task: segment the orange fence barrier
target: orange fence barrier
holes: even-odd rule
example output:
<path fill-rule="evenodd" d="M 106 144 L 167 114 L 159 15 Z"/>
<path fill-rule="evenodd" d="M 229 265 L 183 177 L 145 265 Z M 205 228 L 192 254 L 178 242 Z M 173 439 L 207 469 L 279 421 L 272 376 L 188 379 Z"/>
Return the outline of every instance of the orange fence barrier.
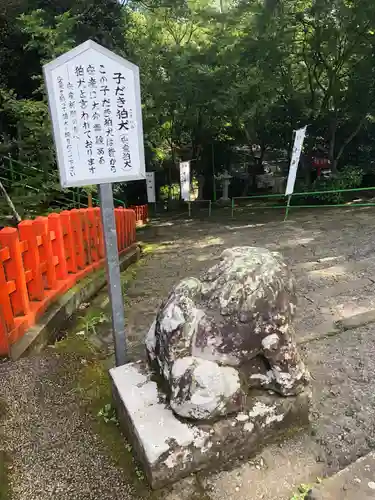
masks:
<path fill-rule="evenodd" d="M 147 223 L 148 219 L 148 205 L 139 205 L 135 206 L 130 206 L 129 208 L 135 211 L 136 215 L 136 221 L 137 225 Z"/>
<path fill-rule="evenodd" d="M 21 222 L 17 228 L 6 227 L 0 231 L 0 355 L 8 354 L 10 345 L 23 336 L 27 329 L 34 325 L 50 304 L 73 286 L 78 281 L 104 264 L 104 244 L 100 208 L 90 208 L 86 209 L 76 209 Z M 115 214 L 118 242 L 118 249 L 120 254 L 136 241 L 136 212 L 130 209 L 116 208 Z"/>

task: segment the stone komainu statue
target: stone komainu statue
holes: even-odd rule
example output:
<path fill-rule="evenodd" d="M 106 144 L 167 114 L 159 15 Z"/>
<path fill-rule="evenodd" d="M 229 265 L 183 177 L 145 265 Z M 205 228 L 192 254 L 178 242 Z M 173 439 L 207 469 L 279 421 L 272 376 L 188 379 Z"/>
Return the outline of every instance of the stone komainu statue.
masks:
<path fill-rule="evenodd" d="M 149 360 L 163 378 L 167 384 L 171 407 L 175 413 L 183 417 L 196 420 L 207 420 L 240 411 L 244 404 L 244 400 L 259 390 L 271 390 L 285 397 L 295 395 L 303 391 L 309 380 L 309 375 L 299 356 L 294 339 L 292 321 L 296 307 L 295 284 L 290 272 L 281 255 L 262 248 L 250 247 L 237 247 L 223 251 L 219 263 L 203 274 L 200 279 L 192 278 L 185 279 L 176 286 L 160 309 L 146 339 L 146 346 Z"/>

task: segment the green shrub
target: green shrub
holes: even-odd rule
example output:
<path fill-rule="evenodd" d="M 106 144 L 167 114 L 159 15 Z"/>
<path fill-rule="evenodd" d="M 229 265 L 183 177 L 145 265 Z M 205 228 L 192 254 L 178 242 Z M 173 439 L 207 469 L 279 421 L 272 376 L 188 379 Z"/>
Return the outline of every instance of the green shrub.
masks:
<path fill-rule="evenodd" d="M 364 172 L 359 167 L 347 166 L 335 175 L 327 179 L 318 179 L 312 183 L 311 187 L 304 186 L 300 186 L 301 190 L 305 190 L 309 192 L 322 191 L 329 191 L 347 189 L 352 189 L 360 187 L 362 183 Z M 336 193 L 331 193 L 311 195 L 312 196 L 306 195 L 305 200 L 312 201 L 323 204 L 336 204 L 343 203 L 347 198 L 352 199 L 355 193 L 342 193 L 338 192 Z"/>

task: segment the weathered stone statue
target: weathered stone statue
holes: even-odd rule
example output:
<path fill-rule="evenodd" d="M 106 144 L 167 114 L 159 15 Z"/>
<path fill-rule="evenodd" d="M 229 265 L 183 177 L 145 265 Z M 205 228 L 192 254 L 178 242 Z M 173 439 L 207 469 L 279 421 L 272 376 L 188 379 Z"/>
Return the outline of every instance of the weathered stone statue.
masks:
<path fill-rule="evenodd" d="M 183 417 L 196 420 L 208 420 L 240 411 L 254 389 L 272 390 L 283 396 L 291 396 L 303 391 L 308 382 L 309 376 L 298 354 L 293 337 L 292 321 L 296 307 L 296 298 L 294 281 L 280 254 L 253 247 L 240 247 L 224 250 L 219 263 L 202 275 L 200 279 L 190 278 L 183 280 L 174 288 L 158 313 L 146 339 L 146 345 L 149 358 L 164 379 L 169 390 L 170 405 L 174 412 Z"/>
<path fill-rule="evenodd" d="M 282 437 L 284 432 L 300 428 L 309 422 L 310 391 L 308 385 L 309 375 L 299 356 L 293 337 L 292 321 L 296 307 L 295 283 L 280 254 L 274 253 L 262 248 L 239 247 L 225 250 L 217 264 L 198 278 L 185 279 L 175 286 L 157 313 L 146 339 L 148 362 L 129 363 L 111 370 L 114 398 L 121 424 L 127 434 L 152 486 L 156 488 L 203 468 L 221 468 L 238 459 L 254 454 L 265 444 L 274 439 Z"/>

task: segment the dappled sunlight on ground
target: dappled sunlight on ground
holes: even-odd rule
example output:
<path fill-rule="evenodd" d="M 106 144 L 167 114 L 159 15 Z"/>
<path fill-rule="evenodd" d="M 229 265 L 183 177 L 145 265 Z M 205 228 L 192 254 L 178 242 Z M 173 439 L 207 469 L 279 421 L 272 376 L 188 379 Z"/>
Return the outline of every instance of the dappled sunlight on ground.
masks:
<path fill-rule="evenodd" d="M 298 302 L 295 330 L 300 349 L 311 372 L 313 393 L 312 431 L 293 447 L 290 441 L 275 447 L 275 454 L 268 447 L 263 455 L 266 465 L 261 469 L 245 465 L 249 484 L 275 476 L 275 469 L 279 469 L 275 455 L 279 453 L 280 468 L 289 461 L 298 465 L 296 471 L 305 477 L 307 469 L 336 470 L 374 447 L 375 439 L 375 332 L 372 325 L 348 331 L 337 331 L 335 322 L 355 319 L 359 315 L 370 312 L 375 316 L 375 243 L 373 223 L 375 213 L 371 210 L 339 210 L 315 213 L 293 211 L 287 224 L 268 214 L 242 214 L 233 220 L 228 217 L 197 220 L 161 220 L 140 231 L 143 253 L 141 261 L 124 272 L 121 279 L 124 294 L 128 361 L 137 360 L 145 357 L 144 338 L 160 305 L 175 284 L 187 276 L 196 276 L 215 263 L 225 248 L 236 246 L 258 246 L 280 251 L 296 277 Z M 176 497 L 150 495 L 145 484 L 140 484 L 140 493 L 134 490 L 140 481 L 129 476 L 137 474 L 132 457 L 115 425 L 109 433 L 105 423 L 102 434 L 97 432 L 98 410 L 110 401 L 110 386 L 105 372 L 114 363 L 109 299 L 105 288 L 90 303 L 84 304 L 72 321 L 61 334 L 62 340 L 45 352 L 41 358 L 21 360 L 18 369 L 4 374 L 2 379 L 7 392 L 13 396 L 22 375 L 26 390 L 19 390 L 12 414 L 6 423 L 8 431 L 14 438 L 9 444 L 15 460 L 15 470 L 22 475 L 21 487 L 37 493 L 39 476 L 49 477 L 50 464 L 58 462 L 61 482 L 69 475 L 75 485 L 97 491 L 97 498 L 102 498 L 103 488 L 111 492 L 113 498 L 140 500 L 167 498 L 181 500 L 179 493 L 184 489 L 179 483 L 176 487 Z M 226 495 L 227 473 L 221 473 L 225 481 L 212 477 L 220 491 Z M 50 442 L 55 442 L 58 435 L 58 461 Z M 233 471 L 233 484 L 237 484 L 238 470 L 242 476 L 242 468 Z M 88 479 L 82 486 L 79 475 L 83 469 Z M 40 442 L 45 443 L 41 453 L 34 454 L 29 452 L 40 448 Z M 30 456 L 36 464 L 37 468 L 30 466 Z M 312 451 L 317 446 L 319 461 Z M 19 433 L 20 421 L 25 432 Z M 199 488 L 197 498 L 203 498 Z M 115 448 L 117 457 L 111 459 Z M 108 449 L 102 446 L 108 441 Z"/>
<path fill-rule="evenodd" d="M 251 229 L 256 228 L 263 227 L 266 225 L 262 223 L 260 224 L 250 224 L 238 226 L 225 226 L 225 230 L 226 229 L 229 231 L 241 230 L 246 229 Z"/>
<path fill-rule="evenodd" d="M 345 265 L 338 265 L 327 268 L 319 269 L 311 271 L 308 273 L 310 277 L 319 276 L 323 277 L 328 276 L 336 276 L 334 277 L 344 276 L 348 274 L 348 270 Z"/>
<path fill-rule="evenodd" d="M 216 246 L 220 246 L 225 244 L 225 242 L 223 238 L 217 238 L 219 237 L 214 238 L 208 237 L 203 240 L 191 244 L 195 248 L 204 248 Z"/>

